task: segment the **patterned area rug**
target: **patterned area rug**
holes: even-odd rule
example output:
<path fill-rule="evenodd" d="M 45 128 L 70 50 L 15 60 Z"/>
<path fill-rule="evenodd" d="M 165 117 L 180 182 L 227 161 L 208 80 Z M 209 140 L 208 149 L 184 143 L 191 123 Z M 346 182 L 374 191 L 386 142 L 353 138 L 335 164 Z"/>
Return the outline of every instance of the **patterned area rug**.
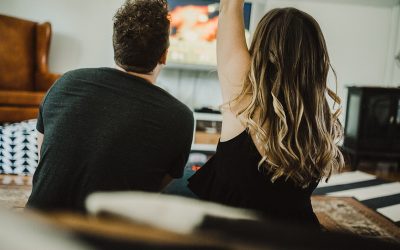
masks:
<path fill-rule="evenodd" d="M 357 234 L 363 236 L 383 239 L 400 243 L 400 228 L 393 223 L 374 211 L 365 206 L 353 198 L 347 197 L 312 196 L 312 202 L 313 208 L 322 226 L 329 231 L 336 231 Z"/>
<path fill-rule="evenodd" d="M 32 178 L 28 176 L 20 176 L 4 175 L 0 175 L 0 207 L 16 210 L 22 210 L 25 206 L 31 192 L 32 184 Z"/>
<path fill-rule="evenodd" d="M 336 231 L 347 232 L 369 237 L 379 238 L 387 240 L 400 242 L 400 229 L 388 220 L 379 214 L 368 208 L 359 202 L 352 198 L 341 197 L 315 196 L 312 199 L 313 207 L 322 226 L 329 231 Z M 30 194 L 31 190 L 31 184 L 32 178 L 27 176 L 0 175 L 0 206 L 10 209 L 19 211 L 23 209 Z"/>
<path fill-rule="evenodd" d="M 366 206 L 376 211 L 387 218 L 389 220 L 400 226 L 400 182 L 391 182 L 382 180 L 373 175 L 359 171 L 354 171 L 352 172 L 346 172 L 332 176 L 328 183 L 324 182 L 320 182 L 313 194 L 316 195 L 326 195 L 334 197 L 353 197 Z"/>

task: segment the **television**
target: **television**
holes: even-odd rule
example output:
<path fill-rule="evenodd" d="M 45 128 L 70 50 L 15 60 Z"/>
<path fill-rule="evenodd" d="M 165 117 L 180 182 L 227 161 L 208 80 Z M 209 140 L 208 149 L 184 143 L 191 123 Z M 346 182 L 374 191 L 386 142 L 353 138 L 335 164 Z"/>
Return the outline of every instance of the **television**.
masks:
<path fill-rule="evenodd" d="M 201 68 L 215 68 L 217 63 L 216 54 L 216 43 L 217 29 L 219 10 L 219 0 L 168 0 L 171 19 L 170 45 L 167 65 L 174 68 L 191 68 L 196 69 Z M 250 27 L 253 3 L 247 1 L 244 6 L 244 18 L 247 40 L 250 41 Z"/>

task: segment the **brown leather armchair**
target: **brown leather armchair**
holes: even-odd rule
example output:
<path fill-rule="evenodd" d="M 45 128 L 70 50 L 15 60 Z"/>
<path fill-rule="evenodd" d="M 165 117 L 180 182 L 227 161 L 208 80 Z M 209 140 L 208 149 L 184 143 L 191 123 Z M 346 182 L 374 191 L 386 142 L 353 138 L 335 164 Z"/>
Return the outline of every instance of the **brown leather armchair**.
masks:
<path fill-rule="evenodd" d="M 20 121 L 37 117 L 38 107 L 46 92 L 60 75 L 54 74 L 48 72 L 48 55 L 51 38 L 51 26 L 48 22 L 41 24 L 35 22 L 7 16 L 0 15 L 0 123 Z"/>

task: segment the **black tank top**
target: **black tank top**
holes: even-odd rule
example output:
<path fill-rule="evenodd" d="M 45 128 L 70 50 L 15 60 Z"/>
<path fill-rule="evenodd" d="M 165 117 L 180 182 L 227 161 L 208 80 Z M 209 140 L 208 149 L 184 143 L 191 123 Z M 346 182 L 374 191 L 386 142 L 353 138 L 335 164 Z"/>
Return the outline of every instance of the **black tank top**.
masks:
<path fill-rule="evenodd" d="M 319 226 L 319 223 L 312 209 L 310 198 L 312 193 L 318 184 L 317 180 L 311 185 L 305 189 L 297 186 L 290 179 L 285 182 L 285 178 L 279 178 L 272 184 L 270 174 L 264 173 L 258 169 L 258 164 L 261 159 L 261 156 L 253 142 L 249 133 L 245 130 L 240 135 L 226 142 L 219 142 L 216 153 L 207 163 L 190 178 L 188 186 L 199 198 L 210 201 L 220 203 L 231 206 L 256 210 L 262 213 L 268 218 Z"/>

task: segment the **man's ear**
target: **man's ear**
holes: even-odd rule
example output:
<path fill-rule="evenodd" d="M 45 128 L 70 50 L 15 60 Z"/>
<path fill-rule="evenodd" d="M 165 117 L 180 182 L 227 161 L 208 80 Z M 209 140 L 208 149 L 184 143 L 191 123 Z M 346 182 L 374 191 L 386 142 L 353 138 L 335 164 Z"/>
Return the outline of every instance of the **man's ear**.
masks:
<path fill-rule="evenodd" d="M 168 50 L 167 48 L 161 57 L 159 61 L 160 64 L 165 65 L 166 65 L 167 58 L 168 54 Z"/>

